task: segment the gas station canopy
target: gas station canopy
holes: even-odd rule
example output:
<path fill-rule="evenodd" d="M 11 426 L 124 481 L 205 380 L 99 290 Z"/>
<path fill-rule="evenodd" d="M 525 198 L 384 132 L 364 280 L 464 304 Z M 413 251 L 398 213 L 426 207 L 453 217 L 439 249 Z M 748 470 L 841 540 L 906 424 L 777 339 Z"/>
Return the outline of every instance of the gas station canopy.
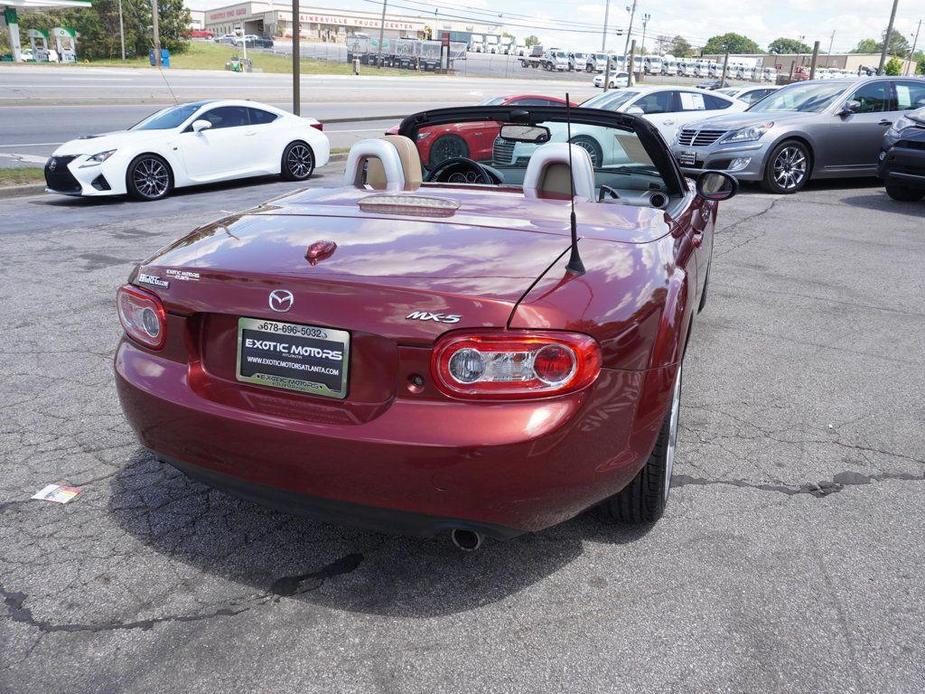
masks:
<path fill-rule="evenodd" d="M 12 51 L 12 59 L 17 62 L 20 58 L 20 42 L 17 11 L 22 10 L 37 10 L 44 9 L 48 10 L 68 8 L 88 8 L 92 6 L 90 0 L 0 0 L 0 28 L 5 23 L 9 36 L 9 41 Z"/>
<path fill-rule="evenodd" d="M 26 10 L 35 9 L 53 9 L 81 7 L 90 8 L 92 3 L 88 0 L 0 0 L 0 7 L 4 8 L 9 7 Z"/>

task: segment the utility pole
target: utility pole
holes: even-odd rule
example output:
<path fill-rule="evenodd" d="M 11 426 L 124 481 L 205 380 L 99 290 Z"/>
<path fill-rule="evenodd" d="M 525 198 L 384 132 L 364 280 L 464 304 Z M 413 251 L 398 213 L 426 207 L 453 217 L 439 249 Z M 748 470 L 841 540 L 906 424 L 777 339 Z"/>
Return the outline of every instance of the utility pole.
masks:
<path fill-rule="evenodd" d="M 609 10 L 610 0 L 606 0 L 604 22 L 603 28 L 602 45 L 601 51 L 606 53 L 606 44 L 608 24 L 609 14 Z M 605 80 L 605 90 L 606 88 L 606 78 Z"/>
<path fill-rule="evenodd" d="M 293 85 L 292 89 L 293 99 L 293 114 L 299 117 L 300 113 L 300 11 L 299 0 L 292 0 L 292 67 Z"/>
<path fill-rule="evenodd" d="M 161 55 L 159 31 L 159 19 L 158 0 L 152 0 L 152 17 L 153 21 L 152 25 L 155 62 L 155 67 L 160 68 L 161 66 Z"/>
<path fill-rule="evenodd" d="M 726 80 L 728 64 L 729 56 L 728 50 L 724 56 L 724 60 L 723 65 L 721 81 L 721 88 L 726 86 Z"/>
<path fill-rule="evenodd" d="M 884 67 L 891 37 L 898 4 L 898 0 L 893 0 L 891 13 L 887 30 L 885 36 L 878 69 L 878 74 L 883 74 Z"/>
<path fill-rule="evenodd" d="M 810 75 L 810 80 L 815 79 L 816 70 L 819 50 L 820 45 L 820 41 L 816 40 L 814 44 L 811 64 Z"/>
<path fill-rule="evenodd" d="M 383 4 L 382 11 L 379 38 L 377 61 L 377 67 L 381 69 L 382 65 L 382 48 L 384 37 L 384 25 L 386 14 L 387 0 L 383 0 Z"/>
<path fill-rule="evenodd" d="M 643 32 L 642 37 L 642 43 L 640 49 L 641 66 L 640 77 L 640 81 L 644 81 L 645 71 L 645 64 L 644 60 L 645 50 L 645 40 L 647 23 L 651 17 L 650 13 L 645 13 L 642 17 Z"/>
<path fill-rule="evenodd" d="M 630 12 L 630 19 L 629 26 L 627 32 L 627 37 L 624 50 L 624 56 L 627 55 L 631 38 L 633 23 L 634 16 L 636 7 L 636 0 L 633 0 L 632 6 L 626 6 L 626 10 Z M 628 72 L 632 75 L 631 71 Z"/>
<path fill-rule="evenodd" d="M 830 37 L 830 41 L 827 53 L 826 67 L 832 67 L 831 58 L 832 50 L 835 36 L 836 32 L 834 29 Z"/>
<path fill-rule="evenodd" d="M 914 57 L 918 41 L 922 23 L 921 18 L 918 23 L 915 35 L 909 57 L 909 64 L 903 72 L 908 75 L 910 67 L 913 70 L 912 74 L 915 75 L 916 68 L 916 64 L 914 61 Z"/>
<path fill-rule="evenodd" d="M 635 83 L 634 74 L 634 59 L 636 47 L 636 41 L 632 40 L 629 51 L 627 61 L 628 68 L 627 71 L 627 75 L 628 87 L 632 87 Z"/>
<path fill-rule="evenodd" d="M 125 52 L 124 31 L 122 0 L 119 0 L 118 6 L 119 18 L 120 41 L 121 47 L 121 58 L 124 62 L 126 58 Z"/>

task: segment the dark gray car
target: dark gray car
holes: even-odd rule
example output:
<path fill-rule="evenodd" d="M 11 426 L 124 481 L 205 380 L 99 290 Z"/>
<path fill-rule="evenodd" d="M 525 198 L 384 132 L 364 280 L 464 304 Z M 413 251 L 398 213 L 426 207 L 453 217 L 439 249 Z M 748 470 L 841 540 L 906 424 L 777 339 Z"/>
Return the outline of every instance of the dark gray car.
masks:
<path fill-rule="evenodd" d="M 881 141 L 885 132 L 902 113 L 925 105 L 925 78 L 872 77 L 853 80 L 816 80 L 791 84 L 769 95 L 744 112 L 716 116 L 682 127 L 672 145 L 672 151 L 685 173 L 696 174 L 705 169 L 723 170 L 744 181 L 759 181 L 767 191 L 777 193 L 792 193 L 801 189 L 810 179 L 876 176 Z"/>

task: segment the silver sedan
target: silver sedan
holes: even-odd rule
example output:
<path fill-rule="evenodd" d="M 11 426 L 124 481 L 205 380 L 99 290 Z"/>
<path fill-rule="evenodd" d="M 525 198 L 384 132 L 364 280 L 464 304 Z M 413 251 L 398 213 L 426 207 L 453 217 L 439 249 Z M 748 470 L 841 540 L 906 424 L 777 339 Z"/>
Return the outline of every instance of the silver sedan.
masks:
<path fill-rule="evenodd" d="M 723 170 L 743 181 L 759 181 L 768 192 L 793 193 L 803 188 L 810 179 L 876 176 L 881 141 L 888 128 L 902 113 L 925 105 L 925 78 L 876 77 L 851 80 L 807 81 L 789 85 L 769 95 L 742 113 L 714 116 L 682 127 L 673 141 L 672 151 L 685 173 L 695 175 L 705 169 Z"/>

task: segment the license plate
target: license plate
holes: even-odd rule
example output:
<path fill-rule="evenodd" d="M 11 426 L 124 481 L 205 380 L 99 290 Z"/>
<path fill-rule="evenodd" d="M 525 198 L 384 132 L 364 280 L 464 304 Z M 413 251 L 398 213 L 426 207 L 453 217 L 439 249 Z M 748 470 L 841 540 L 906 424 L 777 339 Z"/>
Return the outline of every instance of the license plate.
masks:
<path fill-rule="evenodd" d="M 683 166 L 695 166 L 697 162 L 697 153 L 693 151 L 685 151 L 678 154 L 677 157 L 679 164 Z"/>
<path fill-rule="evenodd" d="M 238 348 L 236 376 L 239 381 L 340 399 L 345 398 L 347 393 L 350 334 L 345 331 L 315 326 L 241 317 L 238 321 Z"/>

